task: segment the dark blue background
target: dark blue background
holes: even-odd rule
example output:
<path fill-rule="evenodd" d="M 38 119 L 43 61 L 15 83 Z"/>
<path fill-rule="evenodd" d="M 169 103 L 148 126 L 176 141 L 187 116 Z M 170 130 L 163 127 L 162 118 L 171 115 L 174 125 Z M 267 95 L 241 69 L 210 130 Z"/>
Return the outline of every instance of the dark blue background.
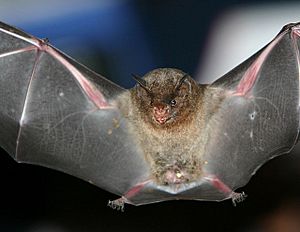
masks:
<path fill-rule="evenodd" d="M 93 8 L 82 12 L 64 14 L 46 19 L 27 22 L 17 21 L 17 26 L 32 34 L 41 38 L 47 37 L 52 44 L 84 63 L 96 71 L 126 87 L 130 87 L 135 83 L 131 80 L 130 73 L 136 73 L 142 75 L 151 70 L 158 67 L 178 67 L 193 75 L 202 59 L 201 55 L 212 24 L 217 17 L 229 7 L 237 4 L 237 2 L 209 1 L 204 2 L 192 0 L 184 1 L 176 1 L 167 0 L 161 1 L 155 0 L 153 1 L 120 1 L 105 7 L 100 3 Z"/>

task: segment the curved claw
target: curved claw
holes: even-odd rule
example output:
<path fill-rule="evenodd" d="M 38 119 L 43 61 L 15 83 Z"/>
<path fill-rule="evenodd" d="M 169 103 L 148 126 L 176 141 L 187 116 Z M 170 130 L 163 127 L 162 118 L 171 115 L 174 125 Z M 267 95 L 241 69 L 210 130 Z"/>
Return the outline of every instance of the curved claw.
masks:
<path fill-rule="evenodd" d="M 113 201 L 109 200 L 107 206 L 108 206 L 113 209 L 115 209 L 119 211 L 124 212 L 125 202 L 125 198 L 124 200 L 122 196 L 121 198 L 114 200 Z"/>
<path fill-rule="evenodd" d="M 236 206 L 237 204 L 238 203 L 239 203 L 245 200 L 247 196 L 244 192 L 240 193 L 232 192 L 231 197 L 233 205 Z"/>

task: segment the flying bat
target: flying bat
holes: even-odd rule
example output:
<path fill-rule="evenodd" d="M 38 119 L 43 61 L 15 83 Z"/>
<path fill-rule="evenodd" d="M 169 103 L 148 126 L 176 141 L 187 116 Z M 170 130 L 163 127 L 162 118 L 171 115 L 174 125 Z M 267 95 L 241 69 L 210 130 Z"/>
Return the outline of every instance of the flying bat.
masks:
<path fill-rule="evenodd" d="M 231 199 L 235 205 L 247 196 L 243 193 L 236 193 L 235 189 L 244 186 L 261 166 L 273 157 L 289 152 L 298 141 L 299 127 L 299 46 L 300 24 L 287 24 L 271 42 L 247 60 L 213 83 L 208 85 L 199 84 L 183 71 L 173 68 L 158 68 L 141 77 L 137 75 L 133 76 L 137 83 L 132 89 L 125 89 L 97 74 L 55 48 L 46 40 L 38 39 L 14 27 L 0 23 L 0 92 L 1 96 L 0 113 L 0 144 L 16 161 L 44 166 L 70 174 L 120 196 L 117 200 L 109 201 L 107 205 L 123 211 L 125 203 L 139 205 L 169 200 L 182 199 L 216 201 Z"/>

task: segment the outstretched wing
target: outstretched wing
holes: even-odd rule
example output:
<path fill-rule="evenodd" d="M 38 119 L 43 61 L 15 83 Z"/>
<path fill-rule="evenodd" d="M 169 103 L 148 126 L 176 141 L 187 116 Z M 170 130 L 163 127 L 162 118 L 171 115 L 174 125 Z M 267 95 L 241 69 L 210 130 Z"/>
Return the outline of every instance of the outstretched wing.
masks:
<path fill-rule="evenodd" d="M 289 24 L 283 28 L 274 40 L 256 54 L 224 76 L 212 84 L 211 88 L 224 93 L 224 99 L 216 112 L 211 118 L 209 125 L 209 138 L 205 150 L 204 157 L 206 161 L 205 169 L 206 173 L 215 175 L 233 190 L 244 185 L 245 185 L 260 166 L 270 159 L 281 154 L 288 153 L 293 147 L 297 141 L 299 130 L 299 46 L 300 24 Z"/>
<path fill-rule="evenodd" d="M 299 132 L 299 46 L 300 25 L 291 25 L 285 27 L 274 40 L 250 58 L 212 84 L 208 86 L 204 98 L 203 115 L 209 118 L 200 135 L 203 146 L 200 156 L 203 160 L 203 176 L 197 181 L 177 186 L 160 186 L 148 184 L 141 190 L 139 195 L 134 196 L 131 200 L 138 204 L 173 199 L 216 200 L 223 200 L 231 197 L 234 202 L 242 199 L 245 195 L 232 192 L 234 190 L 245 185 L 258 168 L 270 159 L 281 154 L 289 152 L 296 143 Z"/>
<path fill-rule="evenodd" d="M 127 129 L 127 123 L 118 109 L 113 104 L 115 98 L 125 90 L 101 76 L 93 72 L 62 53 L 50 45 L 45 41 L 37 39 L 19 30 L 0 22 L 0 93 L 1 97 L 0 112 L 0 144 L 16 161 L 41 165 L 62 171 L 81 178 L 109 191 L 121 195 L 137 183 L 144 179 L 147 174 L 147 168 L 136 144 Z"/>

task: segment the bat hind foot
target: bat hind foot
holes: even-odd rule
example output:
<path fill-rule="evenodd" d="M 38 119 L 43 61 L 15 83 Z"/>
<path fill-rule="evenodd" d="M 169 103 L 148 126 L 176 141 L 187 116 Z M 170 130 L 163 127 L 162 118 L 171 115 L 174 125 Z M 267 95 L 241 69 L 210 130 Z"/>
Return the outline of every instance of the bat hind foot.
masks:
<path fill-rule="evenodd" d="M 233 192 L 231 195 L 231 199 L 234 206 L 238 205 L 236 204 L 239 203 L 245 200 L 247 196 L 244 192 L 240 193 Z"/>
<path fill-rule="evenodd" d="M 118 198 L 120 199 L 112 200 L 114 201 L 109 200 L 107 206 L 108 206 L 113 209 L 123 212 L 124 212 L 125 200 L 122 198 Z"/>

